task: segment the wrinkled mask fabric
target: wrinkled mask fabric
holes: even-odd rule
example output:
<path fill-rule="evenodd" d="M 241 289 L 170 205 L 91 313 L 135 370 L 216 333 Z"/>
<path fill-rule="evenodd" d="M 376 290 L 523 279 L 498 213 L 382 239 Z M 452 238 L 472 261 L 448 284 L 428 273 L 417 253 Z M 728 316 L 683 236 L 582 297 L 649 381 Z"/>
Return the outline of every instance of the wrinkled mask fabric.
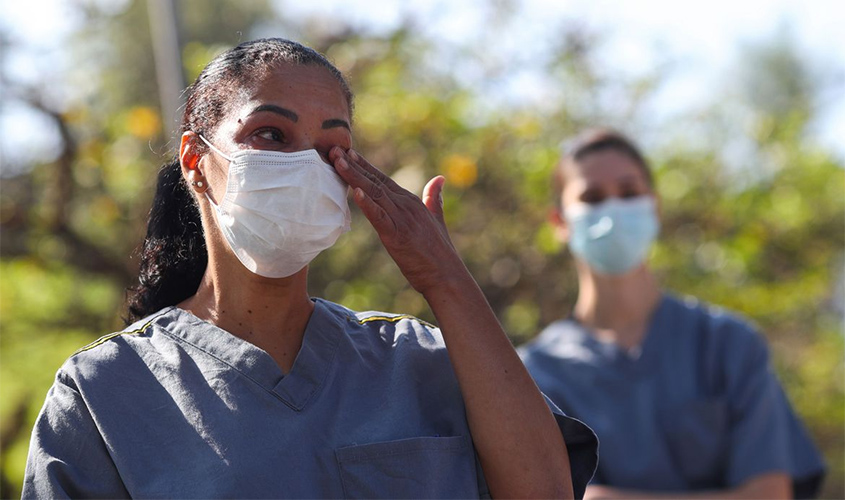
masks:
<path fill-rule="evenodd" d="M 652 196 L 640 196 L 635 198 L 623 199 L 611 198 L 597 204 L 575 203 L 564 209 L 564 216 L 570 228 L 569 247 L 574 255 L 586 261 L 591 268 L 601 274 L 618 275 L 627 273 L 644 261 L 659 232 L 659 222 L 657 217 L 655 201 Z"/>
<path fill-rule="evenodd" d="M 348 186 L 314 149 L 290 153 L 260 150 L 242 150 L 226 155 L 200 135 L 203 141 L 218 154 L 230 162 L 226 191 L 218 205 L 205 193 L 215 210 L 218 225 L 230 247 L 241 263 L 253 273 L 270 278 L 281 278 L 291 276 L 305 267 L 322 251 L 332 246 L 340 235 L 350 230 L 351 217 L 347 199 Z"/>

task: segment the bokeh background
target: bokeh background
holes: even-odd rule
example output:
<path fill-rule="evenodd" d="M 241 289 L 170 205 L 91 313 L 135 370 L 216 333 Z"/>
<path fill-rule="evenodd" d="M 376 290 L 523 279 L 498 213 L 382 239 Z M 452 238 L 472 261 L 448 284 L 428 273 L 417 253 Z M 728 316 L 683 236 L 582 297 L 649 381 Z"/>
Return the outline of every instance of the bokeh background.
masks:
<path fill-rule="evenodd" d="M 546 219 L 551 199 L 549 177 L 561 141 L 587 126 L 610 124 L 640 141 L 653 165 L 663 202 L 663 234 L 650 259 L 669 289 L 738 311 L 757 323 L 772 346 L 775 365 L 791 399 L 826 456 L 830 469 L 823 496 L 845 498 L 845 383 L 843 329 L 845 301 L 845 46 L 843 9 L 837 1 L 706 2 L 684 7 L 667 2 L 417 1 L 47 0 L 0 3 L 0 153 L 0 461 L 0 498 L 19 496 L 30 430 L 57 368 L 75 349 L 108 332 L 120 329 L 125 288 L 133 282 L 157 168 L 174 154 L 177 97 L 171 89 L 192 80 L 213 56 L 238 42 L 264 35 L 298 39 L 328 54 L 350 78 L 356 94 L 355 146 L 406 187 L 418 192 L 431 175 L 446 174 L 446 216 L 455 243 L 515 344 L 526 341 L 548 322 L 566 315 L 575 297 L 575 277 L 568 254 L 554 240 Z M 356 308 L 408 312 L 432 321 L 424 300 L 408 286 L 357 209 L 352 230 L 311 265 L 310 293 Z"/>

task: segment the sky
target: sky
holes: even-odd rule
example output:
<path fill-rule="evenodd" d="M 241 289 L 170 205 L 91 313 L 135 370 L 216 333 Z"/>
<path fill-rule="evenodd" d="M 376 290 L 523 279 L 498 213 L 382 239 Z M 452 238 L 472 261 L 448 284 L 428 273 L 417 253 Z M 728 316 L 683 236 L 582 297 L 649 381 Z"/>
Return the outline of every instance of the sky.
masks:
<path fill-rule="evenodd" d="M 376 31 L 389 30 L 408 15 L 446 51 L 459 48 L 466 38 L 482 37 L 493 50 L 519 57 L 537 40 L 552 40 L 562 22 L 572 22 L 607 36 L 599 52 L 600 61 L 619 74 L 635 76 L 664 61 L 672 61 L 672 73 L 650 104 L 655 120 L 669 121 L 674 116 L 703 103 L 715 88 L 729 84 L 731 70 L 744 45 L 771 39 L 780 33 L 788 33 L 814 64 L 824 67 L 829 78 L 823 83 L 819 117 L 812 132 L 816 141 L 834 150 L 840 159 L 845 161 L 845 1 L 836 0 L 712 0 L 708 2 L 682 2 L 668 0 L 429 0 L 317 0 L 311 1 L 275 0 L 279 11 L 288 19 L 317 15 L 342 20 Z M 0 28 L 22 44 L 24 49 L 3 56 L 2 64 L 6 75 L 20 81 L 42 83 L 68 63 L 63 41 L 80 23 L 69 0 L 41 0 L 35 2 L 13 1 L 0 2 Z M 3 98 L 0 116 L 0 164 L 12 164 L 28 158 L 48 159 L 57 138 L 48 121 L 20 105 Z M 542 93 L 542 80 L 528 70 L 491 91 L 512 102 L 529 101 Z M 491 19 L 487 5 L 492 1 L 513 5 L 512 16 L 507 19 Z M 112 8 L 120 8 L 123 0 L 86 0 Z M 60 101 L 70 89 L 58 87 L 51 92 Z"/>
<path fill-rule="evenodd" d="M 513 18 L 498 24 L 483 14 L 490 0 L 372 1 L 325 0 L 306 2 L 279 0 L 289 18 L 319 13 L 377 29 L 396 25 L 410 11 L 432 38 L 444 45 L 460 46 L 462 40 L 480 31 L 492 31 L 496 35 L 485 38 L 492 50 L 512 54 L 516 59 L 536 41 L 554 38 L 556 29 L 564 22 L 573 23 L 606 36 L 598 52 L 601 62 L 615 73 L 633 77 L 644 74 L 658 64 L 671 62 L 671 75 L 661 87 L 650 109 L 655 121 L 667 122 L 697 106 L 704 106 L 715 92 L 729 85 L 743 47 L 768 41 L 777 36 L 791 36 L 802 54 L 809 55 L 811 66 L 824 68 L 827 78 L 822 84 L 818 117 L 812 132 L 818 142 L 835 151 L 840 160 L 845 161 L 845 2 L 838 0 L 711 0 L 707 2 L 686 2 L 674 0 L 510 0 L 517 6 Z M 508 100 L 543 99 L 542 80 L 535 75 L 526 74 L 511 80 L 511 85 L 504 90 Z M 464 72 L 468 66 L 457 61 Z"/>

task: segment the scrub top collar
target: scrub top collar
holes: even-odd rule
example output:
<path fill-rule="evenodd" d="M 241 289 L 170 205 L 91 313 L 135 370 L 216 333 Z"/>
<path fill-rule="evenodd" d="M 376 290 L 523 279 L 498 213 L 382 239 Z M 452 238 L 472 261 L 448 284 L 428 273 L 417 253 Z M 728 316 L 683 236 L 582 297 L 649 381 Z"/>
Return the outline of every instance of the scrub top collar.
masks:
<path fill-rule="evenodd" d="M 660 336 L 669 329 L 667 323 L 669 319 L 667 314 L 670 303 L 665 293 L 663 294 L 648 323 L 646 331 L 641 342 L 629 349 L 625 349 L 614 342 L 603 341 L 593 334 L 592 330 L 578 321 L 573 314 L 567 319 L 577 326 L 576 330 L 581 342 L 597 355 L 602 363 L 628 367 L 629 371 L 640 373 L 648 372 L 653 367 L 656 354 L 655 350 L 660 348 Z"/>
<path fill-rule="evenodd" d="M 198 349 L 228 365 L 272 394 L 295 411 L 301 411 L 316 395 L 331 371 L 340 339 L 344 332 L 344 317 L 331 309 L 327 303 L 320 299 L 312 299 L 315 303 L 315 308 L 306 326 L 301 347 L 290 372 L 286 375 L 267 352 L 240 338 L 175 306 L 167 308 L 152 323 L 161 328 L 163 332 Z"/>

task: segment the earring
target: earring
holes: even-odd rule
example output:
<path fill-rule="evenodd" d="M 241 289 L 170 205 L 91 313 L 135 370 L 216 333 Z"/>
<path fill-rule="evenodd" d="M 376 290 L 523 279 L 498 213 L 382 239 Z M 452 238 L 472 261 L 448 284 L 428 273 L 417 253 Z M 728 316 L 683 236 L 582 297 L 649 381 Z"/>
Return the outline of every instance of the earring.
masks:
<path fill-rule="evenodd" d="M 197 193 L 204 193 L 208 188 L 208 184 L 204 181 L 204 177 L 196 170 L 191 170 L 188 174 L 188 178 L 191 185 Z"/>

